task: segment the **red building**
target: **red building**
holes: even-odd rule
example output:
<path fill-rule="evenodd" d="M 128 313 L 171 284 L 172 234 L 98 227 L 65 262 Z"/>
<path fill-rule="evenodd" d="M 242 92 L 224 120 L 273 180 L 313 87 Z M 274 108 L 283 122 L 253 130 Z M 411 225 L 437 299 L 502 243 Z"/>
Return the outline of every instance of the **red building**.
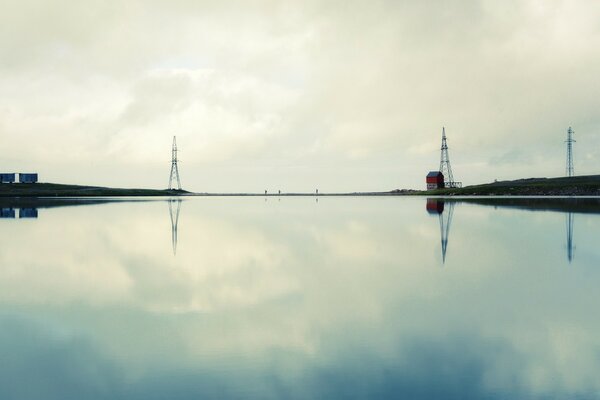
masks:
<path fill-rule="evenodd" d="M 444 188 L 444 175 L 439 171 L 432 171 L 427 174 L 426 178 L 427 190 L 430 190 Z"/>

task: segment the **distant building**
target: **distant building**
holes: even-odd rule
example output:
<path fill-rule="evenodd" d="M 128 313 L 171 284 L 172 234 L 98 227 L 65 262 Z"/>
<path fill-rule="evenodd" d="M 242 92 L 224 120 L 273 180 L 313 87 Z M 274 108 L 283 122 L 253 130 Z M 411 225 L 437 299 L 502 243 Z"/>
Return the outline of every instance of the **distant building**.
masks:
<path fill-rule="evenodd" d="M 427 174 L 426 179 L 427 190 L 431 190 L 443 188 L 445 187 L 444 182 L 444 176 L 441 171 L 432 171 Z"/>
<path fill-rule="evenodd" d="M 20 173 L 19 176 L 19 183 L 37 183 L 38 181 L 38 174 L 36 173 Z"/>
<path fill-rule="evenodd" d="M 15 181 L 15 173 L 0 173 L 0 183 L 14 183 Z"/>

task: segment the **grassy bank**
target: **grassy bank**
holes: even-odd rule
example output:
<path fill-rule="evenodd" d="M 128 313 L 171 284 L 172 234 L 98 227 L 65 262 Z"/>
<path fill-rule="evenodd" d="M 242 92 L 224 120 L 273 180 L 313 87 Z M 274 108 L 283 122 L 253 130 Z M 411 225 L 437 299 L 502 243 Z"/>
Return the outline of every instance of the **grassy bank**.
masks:
<path fill-rule="evenodd" d="M 103 197 L 142 196 L 172 196 L 189 194 L 185 191 L 171 190 L 138 189 L 112 188 L 89 186 L 67 185 L 48 183 L 24 184 L 18 184 L 0 184 L 0 197 L 92 197 L 90 196 Z"/>
<path fill-rule="evenodd" d="M 590 176 L 580 176 L 569 178 L 536 178 L 494 182 L 487 184 L 469 186 L 457 189 L 442 189 L 426 191 L 410 190 L 396 190 L 388 192 L 323 193 L 318 196 L 378 196 L 403 195 L 477 196 L 600 196 L 600 174 Z M 119 197 L 152 196 L 169 196 L 190 195 L 194 194 L 186 191 L 170 190 L 140 189 L 114 188 L 46 183 L 38 183 L 36 184 L 0 184 L 0 197 Z M 201 196 L 264 196 L 264 194 L 256 193 L 243 193 L 221 194 L 197 193 Z M 314 193 L 286 193 L 278 194 L 270 193 L 266 196 L 314 196 Z"/>
<path fill-rule="evenodd" d="M 495 195 L 530 196 L 600 196 L 600 175 L 592 175 L 590 176 L 585 176 L 553 178 L 534 178 L 509 181 L 500 181 L 487 184 L 467 186 L 467 187 L 455 189 L 442 189 L 425 191 L 421 194 L 434 195 L 457 195 L 474 196 L 478 195 L 482 196 Z"/>

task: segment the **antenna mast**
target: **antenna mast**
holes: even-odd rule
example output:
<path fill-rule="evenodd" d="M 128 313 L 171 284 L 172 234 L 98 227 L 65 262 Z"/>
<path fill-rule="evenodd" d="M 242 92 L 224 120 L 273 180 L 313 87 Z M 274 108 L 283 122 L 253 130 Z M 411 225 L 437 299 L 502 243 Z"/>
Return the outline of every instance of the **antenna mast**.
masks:
<path fill-rule="evenodd" d="M 573 134 L 574 132 L 570 126 L 568 130 L 567 140 L 565 141 L 567 144 L 567 151 L 566 172 L 566 176 L 568 177 L 572 177 L 574 176 L 573 153 L 573 143 L 576 142 L 573 138 Z"/>
<path fill-rule="evenodd" d="M 178 151 L 176 143 L 176 136 L 173 137 L 172 154 L 171 170 L 168 189 L 173 191 L 174 185 L 175 180 L 177 184 L 177 190 L 182 190 L 181 186 L 179 174 L 178 169 L 178 162 L 177 153 Z"/>

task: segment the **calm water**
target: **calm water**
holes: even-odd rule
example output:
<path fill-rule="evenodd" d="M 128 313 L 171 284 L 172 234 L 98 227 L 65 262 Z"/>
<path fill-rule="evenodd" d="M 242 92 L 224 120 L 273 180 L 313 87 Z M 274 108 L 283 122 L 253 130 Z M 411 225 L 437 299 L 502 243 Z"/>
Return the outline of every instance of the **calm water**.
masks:
<path fill-rule="evenodd" d="M 0 399 L 305 399 L 600 399 L 600 213 L 600 203 L 589 200 L 583 204 L 560 200 L 485 204 L 428 200 L 424 198 L 271 198 L 245 197 L 76 204 L 72 202 L 2 203 L 0 262 Z"/>

